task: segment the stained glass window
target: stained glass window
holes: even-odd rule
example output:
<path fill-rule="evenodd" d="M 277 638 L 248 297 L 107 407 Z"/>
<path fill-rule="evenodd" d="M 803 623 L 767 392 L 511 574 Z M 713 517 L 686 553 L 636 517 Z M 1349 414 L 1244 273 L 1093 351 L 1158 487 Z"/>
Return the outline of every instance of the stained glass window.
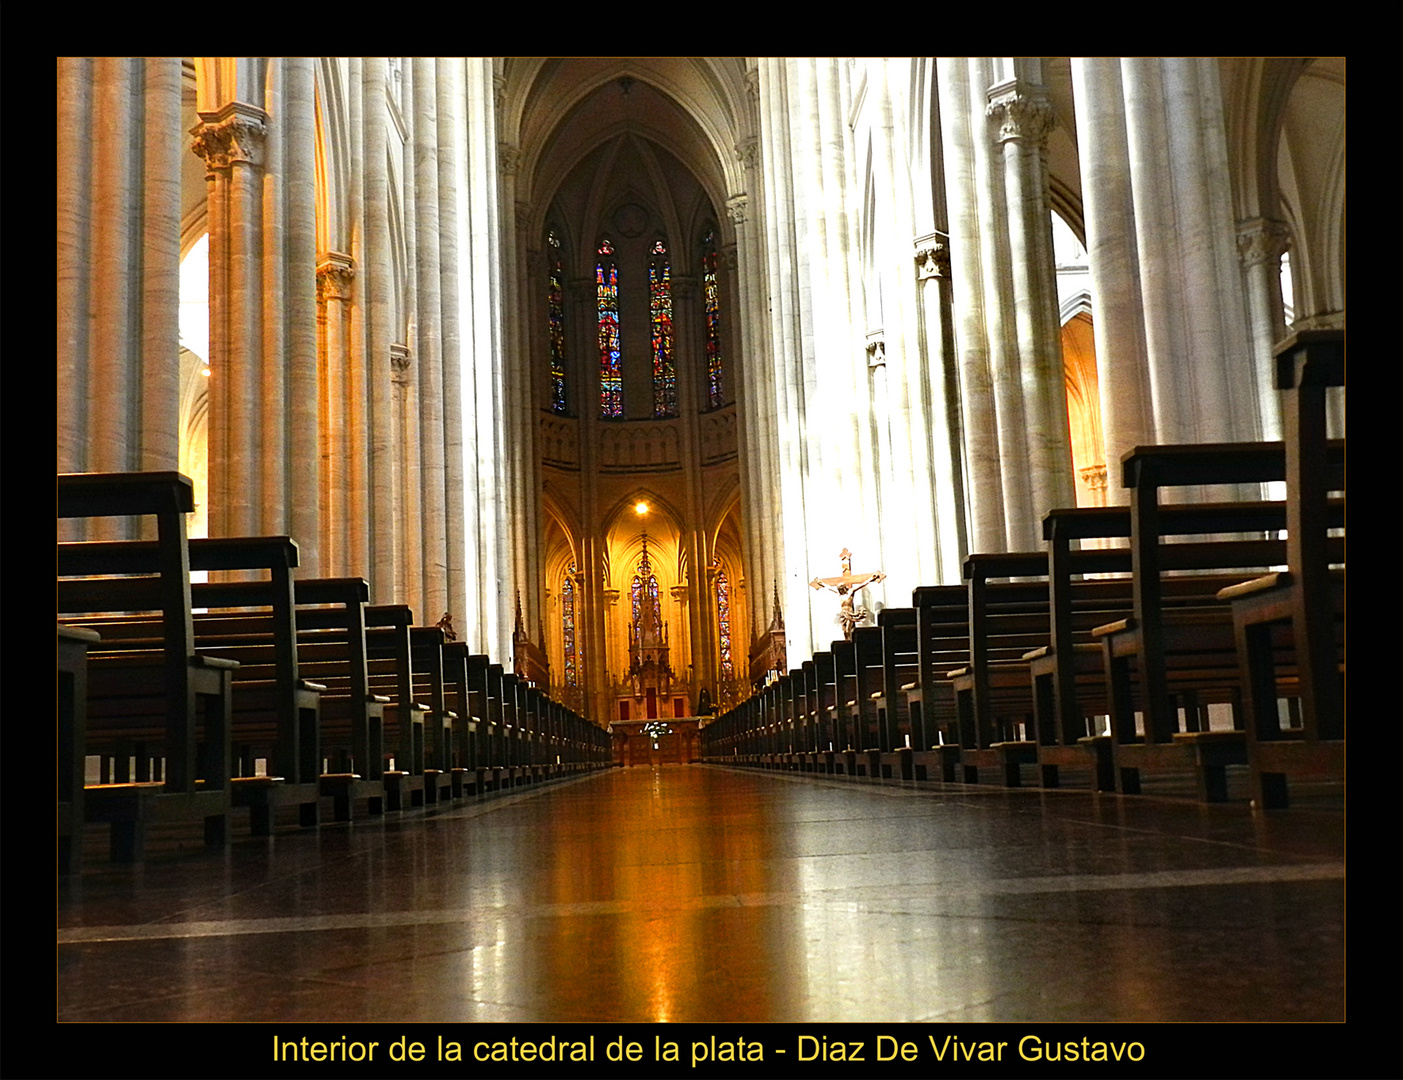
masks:
<path fill-rule="evenodd" d="M 573 562 L 567 567 L 562 586 L 562 609 L 565 677 L 566 685 L 573 687 L 578 685 L 575 631 L 575 566 Z"/>
<path fill-rule="evenodd" d="M 703 240 L 703 272 L 708 390 L 708 399 L 710 408 L 717 408 L 724 404 L 723 371 L 721 348 L 719 306 L 719 287 L 716 274 L 717 260 L 714 230 L 709 229 Z"/>
<path fill-rule="evenodd" d="M 551 379 L 551 406 L 554 412 L 561 414 L 566 413 L 566 374 L 562 271 L 559 237 L 552 230 L 548 235 L 548 309 Z"/>
<path fill-rule="evenodd" d="M 664 242 L 658 239 L 651 253 L 649 272 L 652 338 L 654 405 L 655 417 L 677 416 L 677 393 L 675 367 L 673 355 L 673 317 L 671 296 L 670 267 Z"/>
<path fill-rule="evenodd" d="M 717 562 L 718 570 L 716 578 L 716 585 L 720 646 L 720 673 L 722 680 L 728 681 L 734 679 L 734 670 L 731 652 L 729 585 L 725 572 Z"/>
<path fill-rule="evenodd" d="M 601 416 L 605 418 L 621 418 L 623 413 L 618 300 L 618 277 L 617 266 L 612 257 L 615 249 L 606 238 L 597 250 L 600 256 L 596 271 L 597 281 L 600 370 L 600 390 Z"/>

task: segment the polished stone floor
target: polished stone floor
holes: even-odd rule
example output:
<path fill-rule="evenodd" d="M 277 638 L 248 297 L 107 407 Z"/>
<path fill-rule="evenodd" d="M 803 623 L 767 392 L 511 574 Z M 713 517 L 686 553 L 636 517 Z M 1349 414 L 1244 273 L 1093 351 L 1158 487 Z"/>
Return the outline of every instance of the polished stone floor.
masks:
<path fill-rule="evenodd" d="M 221 856 L 157 845 L 143 868 L 112 867 L 95 852 L 80 881 L 57 887 L 57 1015 L 60 1020 L 119 1021 L 1058 1021 L 1341 1020 L 1344 1013 L 1344 813 L 1330 803 L 1265 815 L 1240 804 L 1202 806 L 1189 800 L 947 785 L 899 786 L 811 779 L 694 765 L 611 771 L 481 803 L 235 843 Z"/>

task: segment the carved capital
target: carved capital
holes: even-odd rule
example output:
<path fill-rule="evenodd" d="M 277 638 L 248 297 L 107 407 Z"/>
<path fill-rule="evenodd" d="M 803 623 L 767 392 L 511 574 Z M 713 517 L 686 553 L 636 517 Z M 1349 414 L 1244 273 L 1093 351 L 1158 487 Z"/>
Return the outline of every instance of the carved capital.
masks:
<path fill-rule="evenodd" d="M 1265 263 L 1279 264 L 1281 257 L 1290 248 L 1290 229 L 1285 223 L 1267 218 L 1257 218 L 1239 223 L 1237 230 L 1237 243 L 1240 262 L 1245 268 Z"/>
<path fill-rule="evenodd" d="M 948 247 L 933 235 L 917 238 L 914 245 L 914 255 L 918 280 L 922 281 L 934 278 L 948 279 L 950 270 Z"/>
<path fill-rule="evenodd" d="M 332 300 L 345 301 L 351 299 L 351 288 L 355 275 L 354 261 L 351 256 L 336 252 L 326 252 L 317 259 L 317 295 L 320 303 Z"/>
<path fill-rule="evenodd" d="M 410 385 L 411 379 L 412 357 L 407 346 L 400 344 L 391 344 L 390 349 L 391 379 L 394 385 L 402 387 Z"/>
<path fill-rule="evenodd" d="M 990 90 L 986 114 L 999 124 L 996 140 L 1001 143 L 1016 139 L 1043 146 L 1052 129 L 1054 121 L 1053 111 L 1041 87 L 1031 87 L 1016 82 L 1002 84 Z"/>
<path fill-rule="evenodd" d="M 730 197 L 726 203 L 727 212 L 733 222 L 738 225 L 746 222 L 747 218 L 748 196 L 743 194 Z"/>
<path fill-rule="evenodd" d="M 758 67 L 752 67 L 745 72 L 744 79 L 745 88 L 753 100 L 758 102 L 759 94 L 759 71 Z"/>
<path fill-rule="evenodd" d="M 518 145 L 503 142 L 498 144 L 498 151 L 499 167 L 504 175 L 516 175 L 520 164 L 521 152 Z"/>
<path fill-rule="evenodd" d="M 1107 487 L 1107 469 L 1104 463 L 1083 468 L 1079 470 L 1079 474 L 1084 483 L 1095 491 L 1105 491 Z"/>
<path fill-rule="evenodd" d="M 754 167 L 757 161 L 758 147 L 758 141 L 752 137 L 741 141 L 735 148 L 736 157 L 745 168 L 749 169 Z"/>
<path fill-rule="evenodd" d="M 869 368 L 884 366 L 886 361 L 884 331 L 879 330 L 868 334 L 866 346 L 867 363 Z"/>
<path fill-rule="evenodd" d="M 243 164 L 259 167 L 263 164 L 264 144 L 267 131 L 267 113 L 257 107 L 239 102 L 232 102 L 215 112 L 198 114 L 201 122 L 191 129 L 193 153 L 205 161 L 208 173 L 229 169 L 235 164 Z"/>

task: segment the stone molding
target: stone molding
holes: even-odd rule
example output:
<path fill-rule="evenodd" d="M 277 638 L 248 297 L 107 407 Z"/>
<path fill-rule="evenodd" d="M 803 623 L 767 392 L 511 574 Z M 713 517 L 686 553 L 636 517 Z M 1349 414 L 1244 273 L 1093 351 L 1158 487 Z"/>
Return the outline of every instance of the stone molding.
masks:
<path fill-rule="evenodd" d="M 264 164 L 264 148 L 267 132 L 268 115 L 264 110 L 242 102 L 231 102 L 215 112 L 197 114 L 202 121 L 189 131 L 193 137 L 191 151 L 206 162 L 207 173 L 231 169 L 236 163 L 260 167 Z"/>

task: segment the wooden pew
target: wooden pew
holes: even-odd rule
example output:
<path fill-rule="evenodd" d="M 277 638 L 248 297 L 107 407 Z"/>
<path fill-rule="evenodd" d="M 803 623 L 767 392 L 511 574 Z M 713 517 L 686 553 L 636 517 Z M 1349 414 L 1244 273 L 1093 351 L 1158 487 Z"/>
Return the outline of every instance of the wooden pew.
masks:
<path fill-rule="evenodd" d="M 84 801 L 87 680 L 87 649 L 101 640 L 93 630 L 61 624 L 57 626 L 56 685 L 57 826 L 56 860 L 58 873 L 64 875 L 80 873 L 82 864 L 82 831 L 84 823 Z"/>
<path fill-rule="evenodd" d="M 323 753 L 330 756 L 329 768 L 321 774 L 321 793 L 332 798 L 334 819 L 348 822 L 362 803 L 372 816 L 385 812 L 384 754 L 384 712 L 391 699 L 371 691 L 366 639 L 366 609 L 370 590 L 363 578 L 341 579 L 303 579 L 295 582 L 300 671 L 328 688 L 321 698 L 322 721 L 321 740 Z"/>
<path fill-rule="evenodd" d="M 1242 678 L 1254 797 L 1263 809 L 1288 806 L 1288 777 L 1344 781 L 1344 659 L 1343 572 L 1332 574 L 1329 529 L 1337 526 L 1328 492 L 1342 487 L 1343 477 L 1332 477 L 1326 452 L 1325 397 L 1328 387 L 1344 385 L 1344 336 L 1342 331 L 1302 331 L 1285 340 L 1276 350 L 1276 385 L 1282 392 L 1286 459 L 1287 569 L 1226 590 L 1219 597 L 1230 602 Z M 1273 629 L 1284 629 L 1288 635 L 1301 724 L 1284 729 L 1278 719 L 1277 700 L 1283 673 L 1273 650 Z"/>
<path fill-rule="evenodd" d="M 1200 798 L 1216 801 L 1226 797 L 1226 766 L 1246 763 L 1246 743 L 1239 715 L 1233 731 L 1179 731 L 1172 694 L 1187 690 L 1207 701 L 1241 701 L 1231 621 L 1226 605 L 1207 605 L 1166 618 L 1164 611 L 1165 560 L 1174 555 L 1161 540 L 1166 533 L 1166 516 L 1159 500 L 1161 490 L 1175 487 L 1262 483 L 1285 478 L 1285 448 L 1279 443 L 1139 447 L 1122 458 L 1124 483 L 1131 489 L 1131 549 L 1133 573 L 1133 616 L 1099 628 L 1093 633 L 1101 640 L 1108 683 L 1117 784 L 1122 793 L 1139 793 L 1141 770 L 1192 769 L 1198 778 Z M 1135 693 L 1139 693 L 1145 718 L 1143 736 L 1135 730 Z M 1249 567 L 1272 564 L 1239 560 L 1236 567 L 1249 577 Z M 1342 462 L 1342 445 L 1329 452 Z M 1132 685 L 1131 668 L 1137 669 L 1138 682 Z"/>
<path fill-rule="evenodd" d="M 911 756 L 912 778 L 919 781 L 938 779 L 954 783 L 961 751 L 958 736 L 958 719 L 952 683 L 946 677 L 951 672 L 969 663 L 968 595 L 965 585 L 922 586 L 912 591 L 917 623 L 917 663 L 915 680 L 902 687 L 910 711 L 913 751 Z"/>
<path fill-rule="evenodd" d="M 910 705 L 904 687 L 913 683 L 918 675 L 917 629 L 915 608 L 888 607 L 878 613 L 877 622 L 882 634 L 882 685 L 874 700 L 877 712 L 880 748 L 879 775 L 884 778 L 914 779 L 913 754 L 916 742 L 912 730 Z"/>
<path fill-rule="evenodd" d="M 414 674 L 410 631 L 414 621 L 411 609 L 405 605 L 369 605 L 366 609 L 367 654 L 372 692 L 390 699 L 385 711 L 385 747 L 394 747 L 395 768 L 384 771 L 386 810 L 397 811 L 424 805 L 424 729 L 428 708 L 415 699 Z"/>
<path fill-rule="evenodd" d="M 185 515 L 193 511 L 193 487 L 187 477 L 172 472 L 135 474 L 71 474 L 57 476 L 57 517 L 62 518 L 155 516 L 157 526 L 157 577 L 119 576 L 59 582 L 58 614 L 79 616 L 135 611 L 159 612 L 162 634 L 158 649 L 90 654 L 88 670 L 88 747 L 121 753 L 116 781 L 84 789 L 84 821 L 109 823 L 113 861 L 137 861 L 144 857 L 145 829 L 149 821 L 202 821 L 207 845 L 223 846 L 228 840 L 231 685 L 236 663 L 198 655 L 194 643 Z M 105 574 L 100 557 L 67 566 L 60 556 L 59 574 Z M 163 765 L 163 778 L 152 778 L 147 748 L 156 748 Z M 136 779 L 126 776 L 127 749 L 138 749 Z"/>

